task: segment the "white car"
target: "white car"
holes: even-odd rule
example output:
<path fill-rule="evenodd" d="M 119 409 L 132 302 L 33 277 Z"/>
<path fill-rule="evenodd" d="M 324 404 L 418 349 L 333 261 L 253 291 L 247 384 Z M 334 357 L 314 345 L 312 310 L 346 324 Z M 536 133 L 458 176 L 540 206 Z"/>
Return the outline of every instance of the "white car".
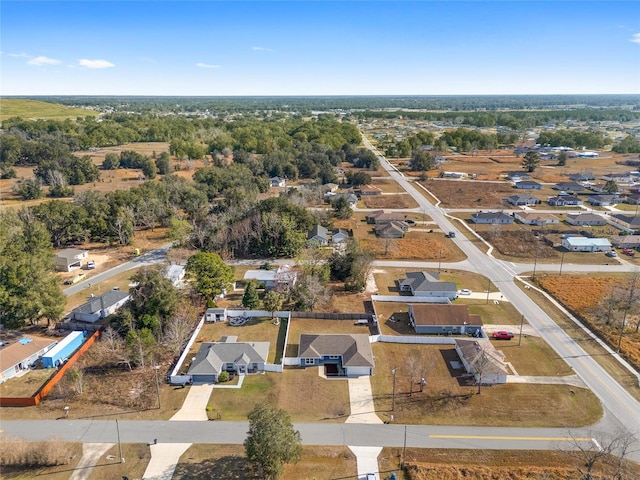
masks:
<path fill-rule="evenodd" d="M 471 290 L 467 289 L 462 289 L 458 291 L 459 296 L 460 295 L 469 295 L 473 292 Z"/>
<path fill-rule="evenodd" d="M 86 267 L 88 269 L 94 269 L 96 268 L 95 261 L 91 260 L 87 262 Z"/>

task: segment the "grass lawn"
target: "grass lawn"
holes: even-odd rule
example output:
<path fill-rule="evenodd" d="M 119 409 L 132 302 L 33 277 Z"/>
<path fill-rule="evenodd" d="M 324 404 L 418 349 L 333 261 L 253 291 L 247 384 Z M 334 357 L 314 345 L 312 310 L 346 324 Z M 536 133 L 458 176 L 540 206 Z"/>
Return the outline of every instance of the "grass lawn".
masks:
<path fill-rule="evenodd" d="M 302 333 L 313 334 L 371 334 L 366 325 L 355 325 L 354 320 L 335 320 L 313 319 L 303 319 L 293 318 L 291 322 L 289 333 L 289 340 L 286 351 L 286 357 L 297 357 L 300 336 Z"/>
<path fill-rule="evenodd" d="M 39 369 L 33 369 L 28 371 L 23 375 L 19 377 L 14 377 L 0 384 L 0 397 L 14 398 L 29 397 L 35 394 L 38 389 L 45 383 L 47 379 L 55 373 L 56 369 L 47 369 L 41 368 Z"/>
<path fill-rule="evenodd" d="M 13 117 L 20 117 L 24 119 L 51 119 L 62 120 L 69 119 L 74 120 L 79 117 L 97 117 L 99 112 L 87 109 L 70 107 L 64 105 L 34 100 L 22 99 L 7 99 L 5 98 L 1 100 L 1 107 L 0 122 Z"/>
<path fill-rule="evenodd" d="M 555 352 L 543 339 L 539 337 L 523 335 L 521 345 L 518 347 L 517 332 L 516 330 L 516 337 L 510 341 L 492 341 L 496 349 L 502 351 L 506 356 L 506 361 L 511 363 L 519 375 L 527 376 L 531 375 L 536 376 L 561 376 L 572 375 L 575 373 L 567 363 L 560 357 Z"/>
<path fill-rule="evenodd" d="M 328 380 L 318 376 L 318 367 L 304 369 L 295 367 L 285 368 L 284 373 L 270 373 L 246 376 L 241 389 L 214 389 L 209 402 L 211 410 L 208 414 L 210 418 L 216 418 L 219 412 L 223 420 L 232 421 L 246 420 L 248 414 L 258 402 L 268 401 L 287 411 L 295 421 L 313 422 L 324 421 L 344 422 L 350 413 L 348 383 L 345 379 Z"/>
<path fill-rule="evenodd" d="M 483 387 L 480 395 L 476 395 L 477 387 L 473 385 L 465 385 L 461 370 L 452 370 L 449 362 L 459 358 L 452 346 L 403 345 L 378 343 L 373 345 L 376 366 L 371 380 L 376 410 L 381 418 L 388 420 L 391 415 L 393 383 L 392 369 L 396 369 L 395 421 L 399 423 L 420 424 L 495 426 L 549 427 L 574 427 L 592 424 L 602 416 L 602 408 L 598 400 L 589 390 L 559 385 L 538 385 L 508 384 Z M 414 384 L 423 375 L 428 383 L 423 393 L 417 392 L 417 385 L 412 386 L 414 392 L 410 397 L 410 358 L 417 359 L 413 377 Z"/>
<path fill-rule="evenodd" d="M 488 283 L 488 279 L 482 275 L 470 272 L 442 268 L 440 274 L 440 280 L 446 282 L 455 282 L 458 289 L 466 288 L 475 292 L 482 291 L 486 291 Z M 396 281 L 406 277 L 406 273 L 410 271 L 416 271 L 416 269 L 390 268 L 383 268 L 377 267 L 374 271 L 374 276 L 378 290 L 381 295 L 398 295 L 398 293 Z M 492 293 L 498 291 L 496 287 L 492 283 L 491 288 Z M 409 303 L 411 296 L 407 296 Z M 437 273 L 437 270 L 429 270 Z"/>
<path fill-rule="evenodd" d="M 269 353 L 268 363 L 272 363 L 276 360 L 278 340 L 280 330 L 286 328 L 286 322 L 280 322 L 279 326 L 274 325 L 270 317 L 250 317 L 245 325 L 239 326 L 232 326 L 225 322 L 205 322 L 200 332 L 198 337 L 192 346 L 189 354 L 187 358 L 194 356 L 200 348 L 202 342 L 217 342 L 224 336 L 238 336 L 238 342 L 271 342 Z M 184 364 L 182 368 L 186 373 L 189 365 Z"/>
<path fill-rule="evenodd" d="M 77 293 L 67 297 L 66 310 L 69 312 L 80 305 L 84 304 L 89 299 L 91 294 L 98 296 L 116 287 L 117 287 L 122 291 L 128 291 L 131 277 L 137 273 L 140 267 L 117 274 L 96 284 L 91 284 L 91 287 L 85 289 Z M 63 288 L 67 288 L 66 284 Z"/>
<path fill-rule="evenodd" d="M 243 445 L 207 445 L 197 444 L 190 447 L 182 456 L 173 476 L 173 480 L 200 478 L 247 480 L 260 479 L 255 468 L 248 462 Z M 301 460 L 296 465 L 287 465 L 280 479 L 285 480 L 313 479 L 322 480 L 355 478 L 357 474 L 356 458 L 347 447 L 334 447 L 304 446 Z"/>

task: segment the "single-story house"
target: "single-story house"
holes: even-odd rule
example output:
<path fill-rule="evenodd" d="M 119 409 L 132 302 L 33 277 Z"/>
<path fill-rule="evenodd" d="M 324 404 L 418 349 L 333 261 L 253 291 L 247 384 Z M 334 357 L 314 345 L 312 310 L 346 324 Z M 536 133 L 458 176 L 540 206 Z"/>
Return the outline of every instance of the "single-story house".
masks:
<path fill-rule="evenodd" d="M 559 223 L 559 218 L 554 215 L 545 213 L 525 212 L 515 212 L 514 215 L 515 219 L 524 224 L 531 225 L 535 225 L 540 226 Z"/>
<path fill-rule="evenodd" d="M 72 310 L 70 317 L 73 320 L 91 323 L 95 322 L 114 313 L 130 300 L 130 296 L 129 292 L 114 290 L 110 290 L 99 296 L 90 298 L 87 302 Z"/>
<path fill-rule="evenodd" d="M 380 210 L 367 214 L 365 218 L 368 224 L 377 224 L 389 222 L 394 221 L 405 221 L 405 214 L 396 212 L 387 212 Z"/>
<path fill-rule="evenodd" d="M 603 194 L 601 195 L 591 195 L 588 197 L 588 201 L 591 205 L 598 206 L 608 206 L 613 205 L 619 203 L 620 199 L 619 195 Z"/>
<path fill-rule="evenodd" d="M 290 265 L 282 265 L 276 270 L 249 270 L 245 273 L 244 278 L 246 280 L 256 280 L 258 284 L 268 290 L 275 289 L 281 287 L 294 287 L 297 280 L 297 272 L 291 270 Z"/>
<path fill-rule="evenodd" d="M 534 181 L 530 180 L 523 180 L 525 181 L 516 182 L 514 186 L 518 189 L 531 189 L 540 190 L 542 187 L 542 185 Z"/>
<path fill-rule="evenodd" d="M 208 308 L 205 313 L 205 322 L 219 322 L 226 321 L 227 317 L 227 308 Z"/>
<path fill-rule="evenodd" d="M 576 182 L 558 182 L 553 188 L 557 190 L 571 192 L 578 192 L 584 190 L 583 186 Z"/>
<path fill-rule="evenodd" d="M 562 246 L 570 251 L 587 252 L 605 252 L 611 250 L 611 244 L 608 239 L 600 238 L 574 237 L 567 237 L 562 240 Z"/>
<path fill-rule="evenodd" d="M 337 191 L 339 187 L 339 185 L 334 183 L 328 183 L 323 185 L 322 184 L 321 190 L 325 193 L 332 193 Z"/>
<path fill-rule="evenodd" d="M 611 173 L 604 175 L 600 178 L 605 181 L 612 181 L 622 183 L 633 183 L 635 180 L 634 176 L 629 173 Z"/>
<path fill-rule="evenodd" d="M 520 182 L 529 178 L 531 176 L 527 173 L 519 171 L 515 171 L 513 172 L 507 172 L 506 175 L 507 179 L 508 179 L 516 183 Z"/>
<path fill-rule="evenodd" d="M 569 175 L 569 179 L 574 181 L 577 182 L 584 182 L 592 180 L 595 180 L 595 176 L 593 174 L 589 173 L 575 173 Z"/>
<path fill-rule="evenodd" d="M 402 221 L 392 221 L 378 224 L 377 224 L 374 229 L 376 235 L 382 238 L 404 238 L 404 233 L 408 231 L 409 226 L 406 222 Z"/>
<path fill-rule="evenodd" d="M 446 171 L 444 172 L 443 173 L 443 177 L 445 178 L 449 178 L 460 179 L 468 177 L 468 173 L 464 172 Z"/>
<path fill-rule="evenodd" d="M 640 203 L 640 194 L 636 193 L 632 193 L 634 194 L 629 194 L 625 196 L 623 200 L 624 202 L 625 203 L 635 205 L 639 205 Z"/>
<path fill-rule="evenodd" d="M 298 356 L 301 367 L 318 366 L 324 366 L 326 376 L 345 376 L 350 377 L 371 375 L 374 365 L 374 360 L 368 334 L 300 334 Z"/>
<path fill-rule="evenodd" d="M 411 292 L 413 296 L 424 297 L 446 297 L 452 300 L 457 298 L 457 285 L 453 282 L 444 282 L 440 281 L 440 276 L 438 272 L 433 272 L 419 271 L 417 272 L 407 272 L 406 278 L 398 280 L 399 290 L 402 292 Z"/>
<path fill-rule="evenodd" d="M 566 220 L 568 224 L 579 226 L 601 226 L 606 224 L 606 220 L 602 217 L 600 215 L 588 213 L 583 213 L 579 214 L 573 214 L 567 215 Z"/>
<path fill-rule="evenodd" d="M 640 216 L 619 214 L 611 214 L 610 218 L 612 222 L 617 224 L 626 229 L 633 230 L 640 230 Z"/>
<path fill-rule="evenodd" d="M 277 176 L 270 178 L 270 183 L 271 187 L 284 187 L 286 184 L 286 180 Z"/>
<path fill-rule="evenodd" d="M 55 256 L 55 264 L 58 271 L 68 272 L 81 267 L 81 261 L 88 257 L 88 251 L 74 248 L 60 250 Z"/>
<path fill-rule="evenodd" d="M 540 204 L 541 200 L 533 196 L 529 195 L 514 195 L 507 198 L 507 201 L 513 205 L 518 206 L 524 206 Z"/>
<path fill-rule="evenodd" d="M 356 195 L 352 193 L 338 193 L 328 192 L 324 194 L 324 201 L 328 203 L 332 203 L 340 198 L 345 198 L 350 208 L 354 208 L 357 205 L 358 199 Z"/>
<path fill-rule="evenodd" d="M 598 194 L 606 194 L 607 192 L 606 188 L 606 184 L 601 182 L 602 183 L 590 183 L 586 184 L 587 188 L 592 191 Z"/>
<path fill-rule="evenodd" d="M 347 241 L 347 240 L 351 235 L 350 231 L 349 231 L 345 229 L 338 229 L 333 232 L 331 239 L 331 242 L 335 244 L 336 243 L 342 243 Z"/>
<path fill-rule="evenodd" d="M 311 243 L 315 242 L 321 245 L 328 245 L 330 238 L 329 230 L 321 225 L 316 225 L 312 226 L 314 227 L 308 232 L 307 237 L 307 242 Z"/>
<path fill-rule="evenodd" d="M 502 212 L 479 212 L 471 215 L 471 222 L 478 224 L 511 224 L 515 222 L 513 217 Z"/>
<path fill-rule="evenodd" d="M 164 274 L 165 278 L 170 280 L 174 286 L 179 286 L 185 276 L 186 272 L 185 267 L 181 265 L 173 264 L 166 267 Z"/>
<path fill-rule="evenodd" d="M 617 248 L 636 248 L 640 247 L 640 235 L 627 235 L 623 236 L 611 236 L 611 244 Z"/>
<path fill-rule="evenodd" d="M 218 381 L 218 376 L 222 371 L 232 372 L 243 375 L 263 372 L 268 357 L 270 342 L 237 342 L 237 337 L 233 336 L 222 337 L 221 342 L 207 342 L 202 344 L 187 373 L 191 377 L 192 383 L 214 383 Z"/>
<path fill-rule="evenodd" d="M 408 309 L 410 323 L 417 334 L 444 335 L 477 335 L 482 333 L 482 328 L 483 324 L 480 315 L 470 314 L 467 305 L 418 304 L 409 304 Z"/>
<path fill-rule="evenodd" d="M 582 200 L 572 195 L 562 195 L 558 196 L 550 197 L 547 200 L 550 206 L 562 207 L 563 206 L 579 206 L 583 204 Z"/>
<path fill-rule="evenodd" d="M 42 337 L 33 335 L 23 337 L 11 344 L 0 349 L 0 383 L 18 375 L 22 372 L 28 370 L 36 361 L 57 344 L 57 340 L 52 338 Z"/>
<path fill-rule="evenodd" d="M 361 186 L 357 188 L 361 196 L 374 195 L 380 195 L 382 194 L 382 190 L 380 188 L 373 185 L 361 185 Z"/>
<path fill-rule="evenodd" d="M 474 376 L 476 382 L 483 384 L 504 384 L 507 380 L 508 370 L 505 361 L 505 355 L 500 351 L 496 350 L 490 340 L 482 338 L 475 339 L 456 339 L 456 350 L 466 371 Z"/>

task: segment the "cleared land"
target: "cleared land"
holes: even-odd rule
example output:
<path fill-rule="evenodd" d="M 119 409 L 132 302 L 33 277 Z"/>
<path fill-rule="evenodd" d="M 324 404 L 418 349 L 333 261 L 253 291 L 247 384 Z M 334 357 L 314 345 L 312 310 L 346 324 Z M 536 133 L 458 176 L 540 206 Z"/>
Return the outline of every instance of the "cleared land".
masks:
<path fill-rule="evenodd" d="M 388 420 L 392 412 L 397 423 L 420 424 L 498 426 L 518 425 L 524 427 L 553 427 L 582 426 L 592 424 L 602 416 L 602 408 L 596 397 L 587 389 L 558 385 L 505 384 L 483 387 L 480 395 L 476 394 L 477 386 L 468 384 L 463 370 L 454 369 L 450 362 L 459 360 L 457 354 L 452 346 L 407 345 L 378 343 L 373 345 L 376 364 L 374 375 L 371 379 L 376 410 L 381 418 Z M 393 383 L 392 369 L 397 369 L 396 380 L 395 411 L 391 411 Z M 420 393 L 416 384 L 423 375 L 427 381 L 424 392 Z M 414 386 L 410 386 L 412 370 Z"/>
<path fill-rule="evenodd" d="M 0 122 L 13 117 L 20 117 L 24 119 L 50 119 L 63 120 L 70 119 L 74 120 L 79 117 L 86 117 L 99 116 L 99 112 L 87 109 L 70 107 L 58 104 L 34 100 L 20 99 L 0 99 Z"/>

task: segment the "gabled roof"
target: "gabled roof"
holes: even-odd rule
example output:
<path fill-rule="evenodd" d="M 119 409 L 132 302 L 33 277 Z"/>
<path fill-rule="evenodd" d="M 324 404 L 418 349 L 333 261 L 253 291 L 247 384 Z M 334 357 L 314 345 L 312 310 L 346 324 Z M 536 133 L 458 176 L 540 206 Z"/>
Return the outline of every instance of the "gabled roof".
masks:
<path fill-rule="evenodd" d="M 245 365 L 252 363 L 265 363 L 268 357 L 270 342 L 250 342 L 250 343 L 227 341 L 229 342 L 215 342 L 203 343 L 197 353 L 196 357 L 188 371 L 188 375 L 197 374 L 217 374 L 221 372 L 225 363 L 231 363 Z"/>
<path fill-rule="evenodd" d="M 485 220 L 513 220 L 512 217 L 502 212 L 481 212 L 472 214 L 472 219 Z"/>
<path fill-rule="evenodd" d="M 525 194 L 523 195 L 513 195 L 507 198 L 507 200 L 516 202 L 521 201 L 534 201 L 538 202 L 540 200 L 536 197 L 531 195 Z"/>
<path fill-rule="evenodd" d="M 579 214 L 571 214 L 567 215 L 567 219 L 584 221 L 597 222 L 604 222 L 605 220 L 600 216 L 595 214 L 589 213 L 581 213 Z"/>
<path fill-rule="evenodd" d="M 505 356 L 502 352 L 498 351 L 488 339 L 479 339 L 456 339 L 455 341 L 460 353 L 471 367 L 473 373 L 480 373 L 483 375 L 500 374 L 509 374 L 505 362 Z"/>
<path fill-rule="evenodd" d="M 0 349 L 0 373 L 4 372 L 30 357 L 44 348 L 59 341 L 53 338 L 42 337 L 34 335 L 28 335 L 23 337 L 19 340 L 11 344 Z"/>
<path fill-rule="evenodd" d="M 130 296 L 129 292 L 116 290 L 109 290 L 103 294 L 92 298 L 84 304 L 74 309 L 73 312 L 81 314 L 94 314 L 107 309 L 127 298 Z"/>
<path fill-rule="evenodd" d="M 578 183 L 574 182 L 559 182 L 552 188 L 559 190 L 575 190 L 579 191 L 584 189 L 584 187 Z"/>
<path fill-rule="evenodd" d="M 316 238 L 314 237 L 319 237 L 327 241 L 328 241 L 329 237 L 329 233 L 328 229 L 322 226 L 317 224 L 310 230 L 307 236 L 309 240 Z"/>
<path fill-rule="evenodd" d="M 60 251 L 55 254 L 56 257 L 69 260 L 75 260 L 77 256 L 79 256 L 83 255 L 89 251 L 85 250 L 72 248 L 68 248 Z"/>
<path fill-rule="evenodd" d="M 628 224 L 632 226 L 640 226 L 640 216 L 627 215 L 621 214 L 612 214 L 610 217 Z"/>
<path fill-rule="evenodd" d="M 547 221 L 560 220 L 555 215 L 546 213 L 524 212 L 516 212 L 515 215 L 520 218 L 527 221 Z"/>
<path fill-rule="evenodd" d="M 341 356 L 343 366 L 350 367 L 374 367 L 374 361 L 368 334 L 301 334 L 300 339 L 298 357 L 303 358 L 320 358 L 323 356 Z"/>
<path fill-rule="evenodd" d="M 559 195 L 561 196 L 557 196 L 549 197 L 548 200 L 550 203 L 555 202 L 559 202 L 572 203 L 583 202 L 579 198 L 572 195 Z"/>
<path fill-rule="evenodd" d="M 408 272 L 405 278 L 399 281 L 400 286 L 410 286 L 414 292 L 425 291 L 456 291 L 457 289 L 455 282 L 441 282 L 439 279 L 439 274 L 436 272 L 429 272 L 421 271 L 419 272 Z"/>
<path fill-rule="evenodd" d="M 531 180 L 522 180 L 524 181 L 517 182 L 516 185 L 517 186 L 541 186 L 541 184 L 535 181 Z"/>
<path fill-rule="evenodd" d="M 394 212 L 387 212 L 380 210 L 381 211 L 376 211 L 369 214 L 366 216 L 375 220 L 376 223 L 395 221 L 404 221 L 405 217 L 404 213 Z"/>
<path fill-rule="evenodd" d="M 403 221 L 391 221 L 376 225 L 374 230 L 376 234 L 382 236 L 392 234 L 398 234 L 402 236 L 408 228 L 408 224 Z"/>
<path fill-rule="evenodd" d="M 467 305 L 453 305 L 431 304 L 409 304 L 413 312 L 413 317 L 416 325 L 423 326 L 448 326 L 469 325 L 482 326 L 483 324 L 480 315 L 469 313 Z"/>

